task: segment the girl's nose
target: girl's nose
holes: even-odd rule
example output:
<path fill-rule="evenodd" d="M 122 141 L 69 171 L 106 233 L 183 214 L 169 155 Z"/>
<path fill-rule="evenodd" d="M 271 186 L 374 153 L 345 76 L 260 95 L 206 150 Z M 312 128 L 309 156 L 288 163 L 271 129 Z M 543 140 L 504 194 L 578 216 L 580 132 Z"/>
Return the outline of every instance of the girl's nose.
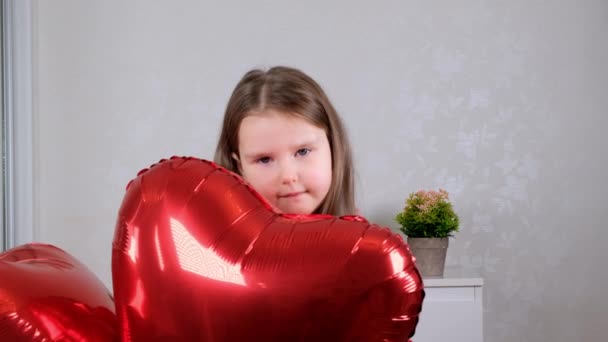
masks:
<path fill-rule="evenodd" d="M 284 165 L 282 168 L 281 179 L 283 184 L 289 184 L 297 182 L 298 178 L 298 173 L 296 168 L 292 165 Z"/>
<path fill-rule="evenodd" d="M 297 180 L 297 176 L 293 175 L 289 175 L 291 176 L 284 176 L 283 179 L 283 184 L 288 184 L 295 183 Z"/>

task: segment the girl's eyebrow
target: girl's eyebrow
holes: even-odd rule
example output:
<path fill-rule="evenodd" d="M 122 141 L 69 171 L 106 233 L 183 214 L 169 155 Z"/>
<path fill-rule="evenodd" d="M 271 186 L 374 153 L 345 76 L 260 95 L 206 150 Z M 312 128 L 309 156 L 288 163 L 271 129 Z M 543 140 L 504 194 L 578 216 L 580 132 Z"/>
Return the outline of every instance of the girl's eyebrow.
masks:
<path fill-rule="evenodd" d="M 317 138 L 304 140 L 304 141 L 298 144 L 293 145 L 292 148 L 293 149 L 300 149 L 308 146 L 312 146 L 316 145 L 319 141 L 320 139 L 318 136 Z"/>

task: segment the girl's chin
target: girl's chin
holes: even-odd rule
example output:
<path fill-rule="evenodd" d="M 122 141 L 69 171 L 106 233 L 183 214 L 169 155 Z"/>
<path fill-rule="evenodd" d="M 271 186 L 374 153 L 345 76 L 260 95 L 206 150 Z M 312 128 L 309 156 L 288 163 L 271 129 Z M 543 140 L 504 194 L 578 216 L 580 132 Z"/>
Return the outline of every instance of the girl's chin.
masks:
<path fill-rule="evenodd" d="M 291 214 L 306 215 L 311 214 L 314 210 L 311 209 L 303 206 L 284 206 L 280 207 L 275 207 L 275 210 L 279 213 Z"/>

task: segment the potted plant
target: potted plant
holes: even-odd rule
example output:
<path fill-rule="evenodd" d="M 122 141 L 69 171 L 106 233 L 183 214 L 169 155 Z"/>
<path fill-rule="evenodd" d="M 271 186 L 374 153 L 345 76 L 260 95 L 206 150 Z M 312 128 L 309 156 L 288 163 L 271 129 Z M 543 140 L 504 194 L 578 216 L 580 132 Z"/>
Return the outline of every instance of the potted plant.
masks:
<path fill-rule="evenodd" d="M 436 191 L 432 190 L 428 191 L 422 190 L 410 194 L 402 211 L 397 214 L 395 220 L 401 225 L 400 229 L 407 237 L 407 241 L 416 260 L 417 266 L 422 276 L 442 276 L 444 267 L 449 238 L 458 231 L 459 219 L 453 208 L 447 191 L 440 189 Z"/>

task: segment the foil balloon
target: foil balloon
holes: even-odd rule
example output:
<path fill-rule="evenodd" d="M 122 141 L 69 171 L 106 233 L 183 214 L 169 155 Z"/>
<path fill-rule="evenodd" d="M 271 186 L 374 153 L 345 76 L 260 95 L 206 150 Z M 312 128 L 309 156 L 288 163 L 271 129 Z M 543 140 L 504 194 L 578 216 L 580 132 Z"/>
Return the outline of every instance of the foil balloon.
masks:
<path fill-rule="evenodd" d="M 262 197 L 237 175 L 208 161 L 185 157 L 172 157 L 144 170 L 129 184 L 119 211 L 113 244 L 112 263 L 113 283 L 120 334 L 123 341 L 349 341 L 407 341 L 414 333 L 424 296 L 422 281 L 408 247 L 400 236 L 387 229 L 370 223 L 360 216 L 294 215 L 277 213 Z"/>
<path fill-rule="evenodd" d="M 116 318 L 113 300 L 107 289 L 96 276 L 75 258 L 59 248 L 46 244 L 26 244 L 6 251 L 0 254 L 0 341 L 114 341 L 118 339 Z"/>

